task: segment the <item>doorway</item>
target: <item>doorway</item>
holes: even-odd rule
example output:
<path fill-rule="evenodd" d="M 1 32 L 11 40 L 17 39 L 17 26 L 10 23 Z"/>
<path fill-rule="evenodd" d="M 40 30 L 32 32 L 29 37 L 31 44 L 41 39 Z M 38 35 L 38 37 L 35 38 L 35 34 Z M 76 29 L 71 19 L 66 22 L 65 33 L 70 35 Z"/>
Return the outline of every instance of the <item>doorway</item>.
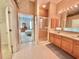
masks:
<path fill-rule="evenodd" d="M 19 35 L 21 44 L 25 44 L 31 42 L 31 43 L 34 42 L 34 20 L 33 22 L 34 16 L 32 15 L 23 14 L 19 13 L 19 33 L 20 37 Z"/>

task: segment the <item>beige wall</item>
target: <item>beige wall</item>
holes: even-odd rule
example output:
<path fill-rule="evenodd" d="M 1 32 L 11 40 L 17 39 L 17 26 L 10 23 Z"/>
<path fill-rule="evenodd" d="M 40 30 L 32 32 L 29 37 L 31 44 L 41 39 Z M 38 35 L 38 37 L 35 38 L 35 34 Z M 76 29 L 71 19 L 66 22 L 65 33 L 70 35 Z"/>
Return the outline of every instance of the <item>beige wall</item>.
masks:
<path fill-rule="evenodd" d="M 56 17 L 56 4 L 51 2 L 50 1 L 49 9 L 48 13 L 49 11 L 48 16 L 48 21 L 49 19 L 48 24 L 48 34 L 47 37 L 49 41 L 49 31 L 51 28 L 51 19 L 54 17 Z"/>
<path fill-rule="evenodd" d="M 51 18 L 56 16 L 56 4 L 52 3 L 50 3 L 49 8 L 49 18 Z"/>
<path fill-rule="evenodd" d="M 40 8 L 39 12 L 40 16 L 48 17 L 48 10 L 43 8 Z"/>
<path fill-rule="evenodd" d="M 7 38 L 6 25 L 6 13 L 5 15 L 6 11 L 5 13 L 6 7 L 8 4 L 8 0 L 0 0 L 0 26 L 1 38 L 1 43 L 3 44 L 7 44 Z M 7 3 L 6 4 L 6 2 L 7 2 Z"/>
<path fill-rule="evenodd" d="M 52 27 L 51 26 L 51 19 L 54 17 L 56 17 L 56 4 L 52 3 L 51 2 L 49 6 L 49 10 L 48 17 L 49 21 L 48 25 L 49 23 L 48 28 Z"/>
<path fill-rule="evenodd" d="M 79 3 L 79 0 L 62 0 L 61 2 L 57 4 L 57 12 L 63 9 L 67 9 L 67 8 Z"/>

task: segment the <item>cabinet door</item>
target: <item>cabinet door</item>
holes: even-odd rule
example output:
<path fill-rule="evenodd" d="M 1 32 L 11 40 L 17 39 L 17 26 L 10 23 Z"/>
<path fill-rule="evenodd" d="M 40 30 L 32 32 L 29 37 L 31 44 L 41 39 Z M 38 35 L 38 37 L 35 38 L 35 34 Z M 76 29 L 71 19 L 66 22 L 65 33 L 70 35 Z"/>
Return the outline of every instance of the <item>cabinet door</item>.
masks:
<path fill-rule="evenodd" d="M 54 38 L 53 43 L 54 45 L 58 45 L 56 44 L 57 40 L 57 35 L 53 34 L 53 40 Z"/>
<path fill-rule="evenodd" d="M 73 45 L 73 40 L 68 38 L 63 38 L 62 41 L 62 49 L 63 49 L 67 52 L 72 55 Z"/>
<path fill-rule="evenodd" d="M 52 44 L 54 41 L 54 37 L 52 33 L 49 33 L 49 39 Z"/>
<path fill-rule="evenodd" d="M 61 48 L 66 51 L 67 50 L 66 46 L 68 45 L 66 41 L 62 39 L 62 43 Z"/>
<path fill-rule="evenodd" d="M 53 41 L 52 40 L 52 35 L 53 34 L 49 33 L 49 40 L 52 44 Z"/>
<path fill-rule="evenodd" d="M 61 47 L 61 37 L 60 36 L 56 36 L 55 39 L 55 44 L 59 47 Z"/>
<path fill-rule="evenodd" d="M 77 41 L 74 42 L 73 54 L 73 55 L 79 59 L 79 42 Z"/>

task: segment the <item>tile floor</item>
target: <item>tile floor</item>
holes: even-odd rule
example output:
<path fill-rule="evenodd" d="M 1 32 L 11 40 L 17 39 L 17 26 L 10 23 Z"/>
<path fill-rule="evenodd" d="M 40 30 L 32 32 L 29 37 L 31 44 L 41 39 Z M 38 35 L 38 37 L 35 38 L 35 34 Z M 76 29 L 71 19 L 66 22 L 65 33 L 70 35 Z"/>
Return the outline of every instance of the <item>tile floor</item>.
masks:
<path fill-rule="evenodd" d="M 12 59 L 74 59 L 74 58 L 68 55 L 64 52 L 63 51 L 63 55 L 60 51 L 59 53 L 60 50 L 56 47 L 54 47 L 50 44 L 42 44 L 44 43 L 36 45 L 31 43 L 28 44 L 23 44 L 20 49 L 20 51 L 18 51 L 18 52 L 14 54 Z M 66 55 L 66 56 L 65 57 L 65 55 Z"/>

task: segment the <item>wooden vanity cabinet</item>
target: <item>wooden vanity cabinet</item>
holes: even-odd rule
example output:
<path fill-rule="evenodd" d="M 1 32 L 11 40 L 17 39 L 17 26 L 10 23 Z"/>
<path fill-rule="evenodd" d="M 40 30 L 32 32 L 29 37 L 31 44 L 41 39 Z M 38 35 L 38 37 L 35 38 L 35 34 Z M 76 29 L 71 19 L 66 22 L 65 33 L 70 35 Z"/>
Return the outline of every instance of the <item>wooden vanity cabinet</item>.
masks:
<path fill-rule="evenodd" d="M 59 47 L 68 53 L 73 56 L 77 59 L 79 59 L 79 41 L 69 38 L 62 36 L 50 33 L 49 36 L 50 42 L 51 42 L 55 45 Z"/>
<path fill-rule="evenodd" d="M 72 39 L 63 37 L 62 40 L 62 46 L 61 44 L 62 49 L 66 51 L 67 52 L 72 55 L 73 49 L 73 40 Z"/>
<path fill-rule="evenodd" d="M 79 41 L 74 41 L 73 53 L 74 56 L 78 59 L 79 59 Z"/>

